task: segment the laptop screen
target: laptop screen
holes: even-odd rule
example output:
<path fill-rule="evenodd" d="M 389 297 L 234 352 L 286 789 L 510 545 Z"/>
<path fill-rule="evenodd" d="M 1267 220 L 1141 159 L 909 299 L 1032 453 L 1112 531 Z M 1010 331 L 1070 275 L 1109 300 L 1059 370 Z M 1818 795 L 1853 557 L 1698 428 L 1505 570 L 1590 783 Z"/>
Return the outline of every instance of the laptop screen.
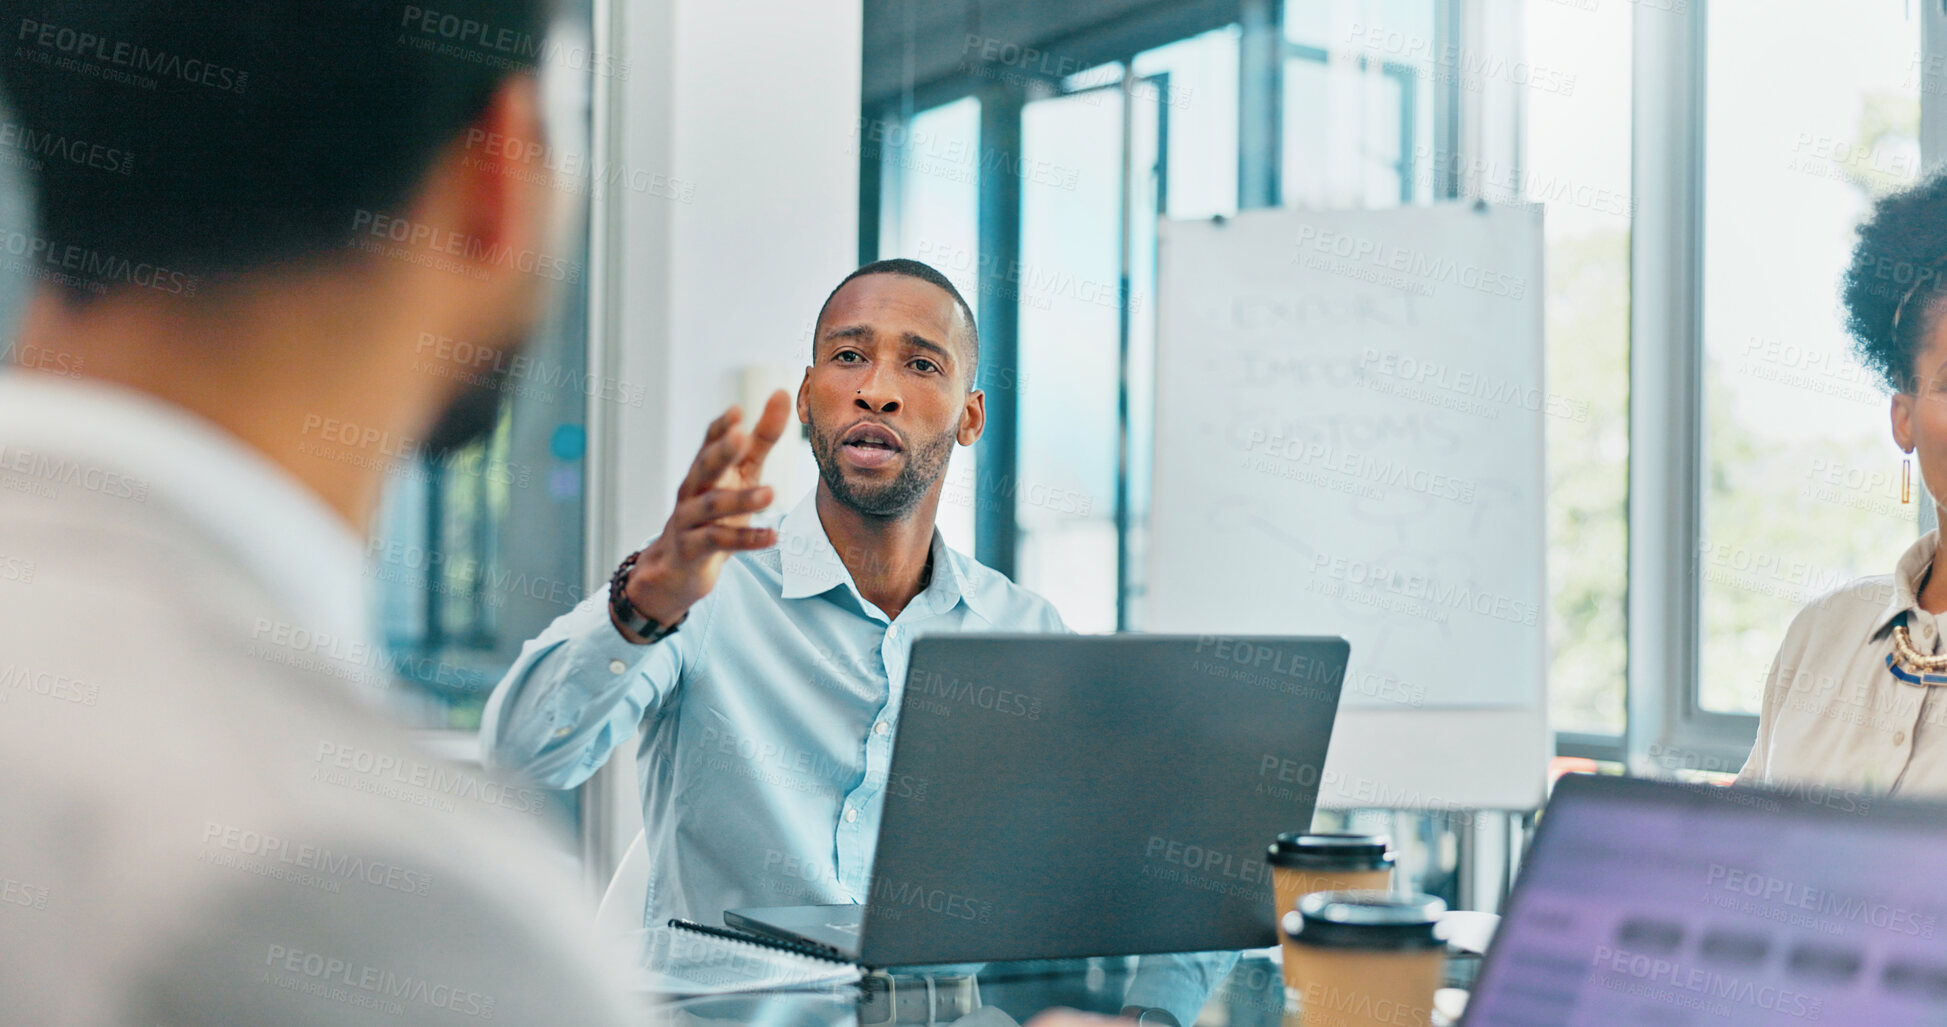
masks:
<path fill-rule="evenodd" d="M 1471 1027 L 1694 1024 L 1880 1024 L 1941 1022 L 1947 1005 L 1947 810 L 1818 786 L 1779 792 L 1668 784 L 1576 775 L 1557 787 L 1470 1003 L 1465 1023 Z"/>

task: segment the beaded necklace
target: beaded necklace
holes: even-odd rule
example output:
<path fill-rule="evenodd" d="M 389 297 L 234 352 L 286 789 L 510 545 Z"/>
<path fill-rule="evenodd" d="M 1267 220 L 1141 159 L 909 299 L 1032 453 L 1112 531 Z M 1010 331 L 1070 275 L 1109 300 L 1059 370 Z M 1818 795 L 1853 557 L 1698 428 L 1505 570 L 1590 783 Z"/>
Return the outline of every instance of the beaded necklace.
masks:
<path fill-rule="evenodd" d="M 1903 623 L 1892 630 L 1893 650 L 1886 658 L 1888 669 L 1899 680 L 1918 685 L 1947 685 L 1947 655 L 1923 655 L 1913 646 L 1907 627 Z"/>

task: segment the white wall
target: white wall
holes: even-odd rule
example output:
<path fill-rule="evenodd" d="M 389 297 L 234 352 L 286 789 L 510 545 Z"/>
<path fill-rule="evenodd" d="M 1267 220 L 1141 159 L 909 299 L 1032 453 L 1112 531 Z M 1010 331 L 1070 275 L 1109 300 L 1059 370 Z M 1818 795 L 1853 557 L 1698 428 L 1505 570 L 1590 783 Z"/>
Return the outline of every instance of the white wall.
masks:
<path fill-rule="evenodd" d="M 664 171 L 690 195 L 687 201 L 616 190 L 615 332 L 624 380 L 661 382 L 648 409 L 622 411 L 615 440 L 618 509 L 611 541 L 618 554 L 657 530 L 708 421 L 740 398 L 739 377 L 748 364 L 788 367 L 791 388 L 808 358 L 810 322 L 830 288 L 856 264 L 861 0 L 656 0 L 647 4 L 626 0 L 621 39 L 631 62 L 627 81 L 616 83 L 613 153 L 628 167 Z"/>
<path fill-rule="evenodd" d="M 829 289 L 856 264 L 862 0 L 612 0 L 614 52 L 627 65 L 610 78 L 609 158 L 619 178 L 650 182 L 650 189 L 614 188 L 606 193 L 605 297 L 596 316 L 606 321 L 610 376 L 647 390 L 645 403 L 594 411 L 591 483 L 593 564 L 608 566 L 659 529 L 708 422 L 740 396 L 745 368 L 776 364 L 790 389 L 808 358 L 810 323 Z M 593 801 L 614 814 L 613 824 L 595 832 L 590 874 L 601 879 L 640 825 L 632 760 L 616 759 L 598 780 Z M 786 507 L 815 481 L 793 417 L 786 445 L 773 459 L 772 478 Z"/>

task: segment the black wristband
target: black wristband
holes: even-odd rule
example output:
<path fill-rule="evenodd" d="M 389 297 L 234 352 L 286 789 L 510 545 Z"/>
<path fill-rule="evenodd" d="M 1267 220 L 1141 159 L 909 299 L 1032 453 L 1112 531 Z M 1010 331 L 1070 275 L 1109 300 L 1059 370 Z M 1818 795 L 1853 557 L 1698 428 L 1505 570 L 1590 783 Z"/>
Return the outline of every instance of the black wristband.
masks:
<path fill-rule="evenodd" d="M 680 623 L 666 626 L 637 610 L 626 594 L 626 583 L 642 551 L 636 551 L 626 557 L 611 577 L 609 588 L 609 606 L 616 623 L 627 631 L 644 640 L 643 644 L 652 644 L 676 632 Z"/>

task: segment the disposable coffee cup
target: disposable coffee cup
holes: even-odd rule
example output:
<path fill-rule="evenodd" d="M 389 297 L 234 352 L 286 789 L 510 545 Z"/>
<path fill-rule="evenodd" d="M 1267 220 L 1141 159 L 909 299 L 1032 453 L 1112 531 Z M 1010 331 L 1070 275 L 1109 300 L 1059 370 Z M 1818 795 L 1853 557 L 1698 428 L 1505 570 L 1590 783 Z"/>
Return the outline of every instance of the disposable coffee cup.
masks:
<path fill-rule="evenodd" d="M 1425 1027 L 1430 1024 L 1435 994 L 1441 983 L 1446 947 L 1436 928 L 1446 904 L 1435 896 L 1365 890 L 1308 893 L 1279 924 L 1287 944 L 1284 974 L 1298 1001 L 1301 1027 Z"/>
<path fill-rule="evenodd" d="M 1272 869 L 1275 907 L 1273 911 L 1273 922 L 1295 910 L 1299 897 L 1316 891 L 1383 890 L 1389 889 L 1394 859 L 1386 835 L 1294 832 L 1280 835 L 1269 849 L 1266 860 Z"/>

